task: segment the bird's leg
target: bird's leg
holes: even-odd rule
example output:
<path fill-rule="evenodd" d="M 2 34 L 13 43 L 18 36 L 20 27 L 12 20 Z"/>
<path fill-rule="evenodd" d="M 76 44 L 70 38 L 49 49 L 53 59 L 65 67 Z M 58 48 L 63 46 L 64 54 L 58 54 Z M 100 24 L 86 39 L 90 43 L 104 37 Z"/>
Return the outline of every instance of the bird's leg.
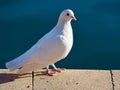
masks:
<path fill-rule="evenodd" d="M 57 68 L 53 63 L 52 66 L 53 67 L 52 71 L 60 72 L 65 69 L 63 68 Z"/>
<path fill-rule="evenodd" d="M 57 72 L 49 70 L 49 66 L 47 66 L 46 69 L 45 74 L 51 76 L 52 76 Z"/>

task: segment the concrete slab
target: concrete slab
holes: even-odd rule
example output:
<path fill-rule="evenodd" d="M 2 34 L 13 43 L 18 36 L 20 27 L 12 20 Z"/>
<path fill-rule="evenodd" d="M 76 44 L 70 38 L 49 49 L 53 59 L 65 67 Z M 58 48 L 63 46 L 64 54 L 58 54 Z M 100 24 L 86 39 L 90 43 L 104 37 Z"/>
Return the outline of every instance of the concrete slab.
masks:
<path fill-rule="evenodd" d="M 24 76 L 19 76 L 14 72 L 10 72 L 6 69 L 0 69 L 0 90 L 33 90 L 31 89 L 32 87 L 31 82 L 32 78 L 31 80 L 31 74 L 23 75 Z"/>
<path fill-rule="evenodd" d="M 56 74 L 58 75 L 53 76 L 49 77 L 51 76 L 39 75 L 38 74 L 40 73 L 36 73 L 35 76 L 34 83 L 35 87 L 34 85 L 35 90 L 112 90 L 112 85 L 110 71 L 96 70 L 66 70 L 61 73 Z"/>
<path fill-rule="evenodd" d="M 120 90 L 120 70 L 112 70 L 113 76 L 113 84 L 115 85 L 114 88 L 116 90 Z"/>

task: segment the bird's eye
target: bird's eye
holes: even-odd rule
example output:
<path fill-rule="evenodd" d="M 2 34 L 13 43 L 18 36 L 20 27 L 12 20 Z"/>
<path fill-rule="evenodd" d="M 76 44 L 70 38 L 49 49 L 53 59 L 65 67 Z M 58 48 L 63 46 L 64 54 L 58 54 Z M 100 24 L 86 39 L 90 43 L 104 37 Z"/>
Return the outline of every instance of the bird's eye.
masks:
<path fill-rule="evenodd" d="M 65 14 L 68 16 L 69 16 L 69 13 Z"/>

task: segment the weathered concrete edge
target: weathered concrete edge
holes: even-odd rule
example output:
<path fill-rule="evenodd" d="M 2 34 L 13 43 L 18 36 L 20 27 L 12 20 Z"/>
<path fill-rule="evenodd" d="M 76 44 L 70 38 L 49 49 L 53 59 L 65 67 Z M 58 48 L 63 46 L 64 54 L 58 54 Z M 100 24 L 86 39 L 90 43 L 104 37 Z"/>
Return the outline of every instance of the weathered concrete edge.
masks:
<path fill-rule="evenodd" d="M 111 79 L 112 90 L 118 90 L 114 88 L 117 88 L 115 87 L 120 88 L 120 86 L 118 86 L 118 84 L 120 84 L 118 81 L 120 80 L 120 77 L 118 77 L 120 73 L 120 70 L 89 70 L 81 69 L 83 70 L 77 69 L 68 69 L 66 70 L 73 71 L 85 71 L 83 72 L 92 71 L 96 72 L 99 71 L 108 71 L 111 77 L 110 79 Z M 16 71 L 12 72 L 8 72 L 10 71 L 7 69 L 0 69 L 0 73 L 16 73 Z M 117 78 L 117 82 L 116 80 Z M 115 75 L 114 76 L 114 74 L 115 74 Z M 31 75 L 30 74 L 30 76 L 31 76 Z M 117 84 L 117 85 L 116 85 L 116 84 Z"/>

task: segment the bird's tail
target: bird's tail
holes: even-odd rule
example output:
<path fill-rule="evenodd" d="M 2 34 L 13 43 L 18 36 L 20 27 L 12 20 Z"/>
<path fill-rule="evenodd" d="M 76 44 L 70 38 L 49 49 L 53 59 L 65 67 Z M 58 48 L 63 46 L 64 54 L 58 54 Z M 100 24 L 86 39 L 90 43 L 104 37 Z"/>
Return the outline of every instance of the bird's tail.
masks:
<path fill-rule="evenodd" d="M 25 63 L 23 59 L 22 61 L 21 58 L 17 58 L 13 60 L 6 63 L 6 67 L 11 71 L 13 71 L 17 69 L 22 67 Z"/>

